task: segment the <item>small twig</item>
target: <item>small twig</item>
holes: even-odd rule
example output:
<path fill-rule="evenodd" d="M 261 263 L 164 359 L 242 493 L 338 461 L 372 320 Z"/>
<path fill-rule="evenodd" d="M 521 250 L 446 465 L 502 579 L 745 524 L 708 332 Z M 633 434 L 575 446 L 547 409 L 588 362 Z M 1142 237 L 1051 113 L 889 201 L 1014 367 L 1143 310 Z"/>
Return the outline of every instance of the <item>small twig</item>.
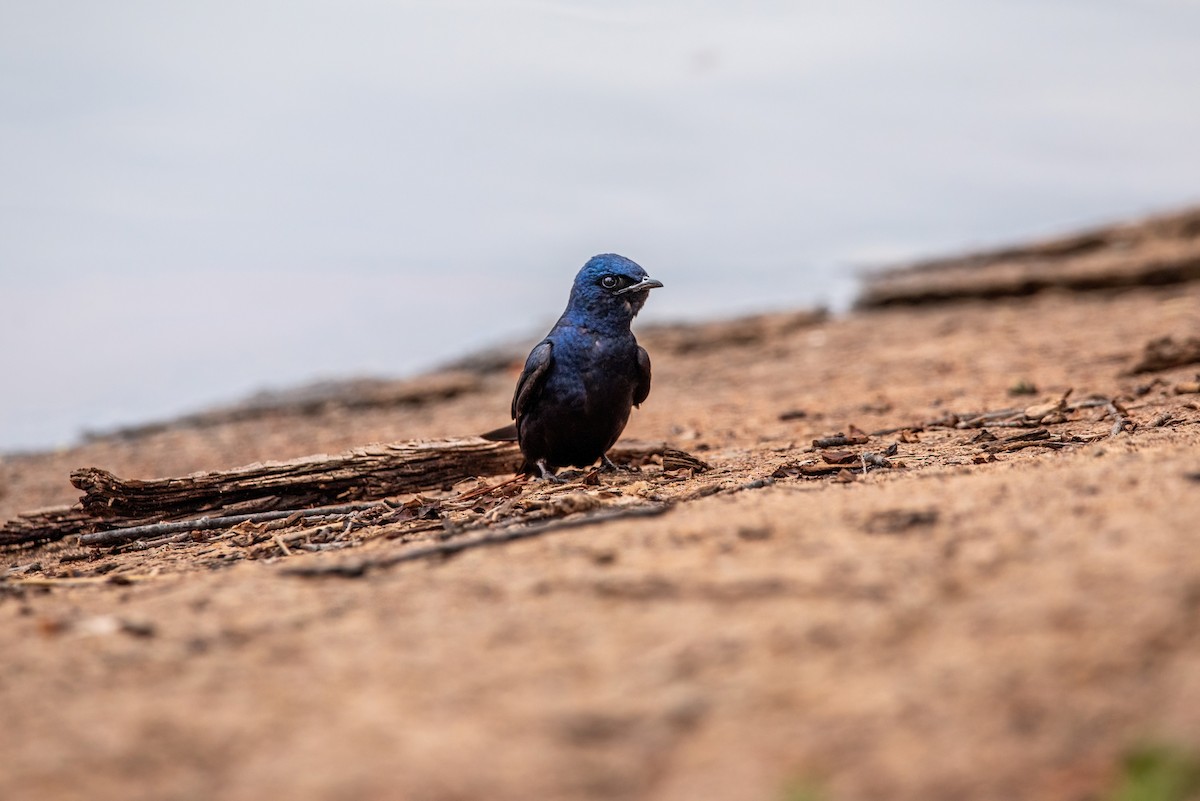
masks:
<path fill-rule="evenodd" d="M 276 538 L 280 541 L 287 543 L 298 543 L 308 538 L 321 536 L 329 534 L 333 532 L 332 528 L 329 524 L 325 523 L 320 525 L 305 528 L 283 534 L 274 534 L 272 539 Z"/>
<path fill-rule="evenodd" d="M 1006 443 L 1022 441 L 1047 440 L 1051 437 L 1047 428 L 1038 428 L 1034 430 L 1023 434 L 1006 437 L 1002 442 Z"/>
<path fill-rule="evenodd" d="M 963 428 L 978 427 L 995 420 L 999 420 L 1015 416 L 1023 413 L 1023 409 L 1013 408 L 1009 408 L 987 412 L 970 413 L 960 416 L 954 428 Z"/>
<path fill-rule="evenodd" d="M 188 531 L 177 534 L 164 536 L 149 540 L 137 540 L 130 545 L 137 545 L 143 548 L 150 548 L 168 544 L 190 540 L 193 532 Z M 122 549 L 115 549 L 114 552 L 122 552 Z"/>
<path fill-rule="evenodd" d="M 980 448 L 987 453 L 994 453 L 1009 452 L 1030 447 L 1062 448 L 1065 444 L 1060 440 L 1052 440 L 1047 428 L 1040 428 L 1021 434 L 1017 434 L 998 441 L 984 442 Z"/>
<path fill-rule="evenodd" d="M 640 506 L 609 510 L 575 518 L 560 518 L 530 525 L 506 527 L 480 536 L 450 540 L 426 546 L 408 549 L 386 556 L 329 564 L 286 566 L 282 572 L 287 575 L 303 577 L 326 577 L 359 578 L 369 570 L 391 567 L 400 563 L 435 557 L 445 557 L 478 547 L 491 546 L 543 535 L 552 531 L 596 524 L 629 518 L 656 516 L 671 509 L 671 504 L 649 504 Z"/>
<path fill-rule="evenodd" d="M 490 494 L 496 491 L 527 480 L 526 475 L 520 474 L 495 485 L 485 485 L 463 494 L 452 500 L 457 501 L 461 501 L 470 500 L 482 496 Z"/>
<path fill-rule="evenodd" d="M 831 436 L 812 440 L 812 448 L 827 448 L 851 445 L 865 444 L 870 438 L 866 435 L 847 435 L 843 433 L 839 433 Z"/>
<path fill-rule="evenodd" d="M 273 532 L 271 536 L 272 541 L 280 548 L 284 556 L 291 556 L 292 552 L 282 538 L 277 532 Z"/>
<path fill-rule="evenodd" d="M 880 429 L 869 432 L 869 436 L 874 437 L 878 437 L 889 436 L 897 433 L 904 432 L 918 433 L 924 431 L 924 424 L 912 425 L 896 427 L 884 429 Z"/>
<path fill-rule="evenodd" d="M 1110 399 L 1101 397 L 1092 397 L 1069 404 L 1065 407 L 1067 411 L 1072 411 L 1089 408 L 1095 408 L 1107 405 L 1112 402 Z"/>
<path fill-rule="evenodd" d="M 1114 419 L 1114 423 L 1110 432 L 1110 436 L 1114 437 L 1123 431 L 1128 431 L 1133 432 L 1136 428 L 1136 423 L 1125 416 L 1124 411 L 1120 404 L 1113 400 L 1109 400 L 1105 405 L 1105 409 L 1108 415 Z"/>

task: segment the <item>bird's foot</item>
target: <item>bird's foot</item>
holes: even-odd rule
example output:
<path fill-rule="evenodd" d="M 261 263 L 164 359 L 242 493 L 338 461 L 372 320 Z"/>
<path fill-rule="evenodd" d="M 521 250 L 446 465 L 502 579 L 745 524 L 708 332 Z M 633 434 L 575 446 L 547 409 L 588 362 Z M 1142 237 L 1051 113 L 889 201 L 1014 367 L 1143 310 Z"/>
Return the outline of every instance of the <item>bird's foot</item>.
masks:
<path fill-rule="evenodd" d="M 564 478 L 556 475 L 551 468 L 547 466 L 545 459 L 539 459 L 536 463 L 539 473 L 539 478 L 553 483 L 562 484 L 568 481 Z"/>
<path fill-rule="evenodd" d="M 607 455 L 601 455 L 601 465 L 599 469 L 604 472 L 628 472 L 629 469 L 624 467 L 619 466 L 612 461 Z"/>

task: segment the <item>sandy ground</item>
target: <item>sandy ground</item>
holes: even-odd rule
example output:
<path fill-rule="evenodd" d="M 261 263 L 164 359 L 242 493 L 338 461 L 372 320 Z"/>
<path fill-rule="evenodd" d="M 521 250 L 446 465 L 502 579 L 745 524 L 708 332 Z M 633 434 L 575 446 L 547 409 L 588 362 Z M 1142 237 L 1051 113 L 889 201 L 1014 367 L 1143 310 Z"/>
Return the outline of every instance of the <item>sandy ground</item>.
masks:
<path fill-rule="evenodd" d="M 702 474 L 656 467 L 561 486 L 515 485 L 508 496 L 531 507 L 567 498 L 583 507 L 654 500 L 673 503 L 664 515 L 552 530 L 527 540 L 369 571 L 359 578 L 297 576 L 287 568 L 395 553 L 422 541 L 365 536 L 347 551 L 291 554 L 224 538 L 121 553 L 64 542 L 4 551 L 0 585 L 0 798 L 129 799 L 719 799 L 1101 799 L 1120 782 L 1122 754 L 1143 741 L 1200 749 L 1200 394 L 1185 392 L 1200 364 L 1127 377 L 1149 339 L 1200 335 L 1200 284 L 1110 292 L 1044 292 L 1030 297 L 878 310 L 818 321 L 802 315 L 645 334 L 655 367 L 654 390 L 625 433 L 628 439 L 663 440 L 710 463 Z M 0 518 L 78 497 L 65 479 L 71 468 L 96 464 L 128 478 L 175 475 L 401 439 L 471 434 L 504 423 L 516 367 L 458 376 L 467 390 L 440 401 L 285 412 L 97 440 L 66 452 L 6 457 L 0 465 Z M 1069 401 L 1116 398 L 1132 426 L 1119 426 L 1100 401 L 1045 417 L 1046 445 L 1007 450 L 995 445 L 1036 427 L 954 428 L 969 413 L 1052 404 L 1070 390 Z M 897 446 L 890 468 L 807 477 L 803 466 L 825 463 L 812 439 L 852 429 L 876 433 L 855 454 Z"/>

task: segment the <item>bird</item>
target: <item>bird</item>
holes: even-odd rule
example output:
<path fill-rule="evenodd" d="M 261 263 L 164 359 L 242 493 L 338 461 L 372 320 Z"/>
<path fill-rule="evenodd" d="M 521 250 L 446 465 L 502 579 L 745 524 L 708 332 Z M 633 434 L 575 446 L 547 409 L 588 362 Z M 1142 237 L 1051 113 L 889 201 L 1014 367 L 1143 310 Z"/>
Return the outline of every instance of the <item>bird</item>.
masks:
<path fill-rule="evenodd" d="M 651 289 L 663 287 L 662 282 L 650 278 L 642 267 L 626 257 L 611 253 L 597 255 L 586 262 L 575 277 L 565 311 L 548 333 L 530 352 L 516 386 L 511 406 L 519 446 L 524 458 L 522 473 L 557 482 L 556 470 L 565 467 L 588 467 L 600 460 L 606 468 L 616 469 L 607 454 L 623 432 L 633 407 L 638 406 L 650 395 L 651 365 L 648 353 L 639 345 L 629 326 L 648 298 Z M 483 436 L 498 440 L 504 428 Z"/>

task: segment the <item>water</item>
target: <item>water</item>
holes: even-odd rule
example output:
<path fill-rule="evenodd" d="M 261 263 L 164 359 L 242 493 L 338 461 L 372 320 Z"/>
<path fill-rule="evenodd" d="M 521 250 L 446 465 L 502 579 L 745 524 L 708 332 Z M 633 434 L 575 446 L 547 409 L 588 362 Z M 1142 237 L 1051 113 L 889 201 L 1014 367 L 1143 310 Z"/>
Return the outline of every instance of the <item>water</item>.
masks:
<path fill-rule="evenodd" d="M 615 251 L 633 257 L 664 283 L 642 316 L 659 322 L 819 304 L 846 306 L 862 266 L 1034 236 L 1200 200 L 1200 4 L 1193 2 L 832 2 L 735 4 L 666 2 L 210 3 L 186 5 L 115 1 L 4 4 L 0 23 L 0 450 L 58 446 L 86 430 L 156 419 L 315 378 L 407 374 L 497 341 L 537 338 L 561 310 L 573 272 L 594 252 Z"/>

